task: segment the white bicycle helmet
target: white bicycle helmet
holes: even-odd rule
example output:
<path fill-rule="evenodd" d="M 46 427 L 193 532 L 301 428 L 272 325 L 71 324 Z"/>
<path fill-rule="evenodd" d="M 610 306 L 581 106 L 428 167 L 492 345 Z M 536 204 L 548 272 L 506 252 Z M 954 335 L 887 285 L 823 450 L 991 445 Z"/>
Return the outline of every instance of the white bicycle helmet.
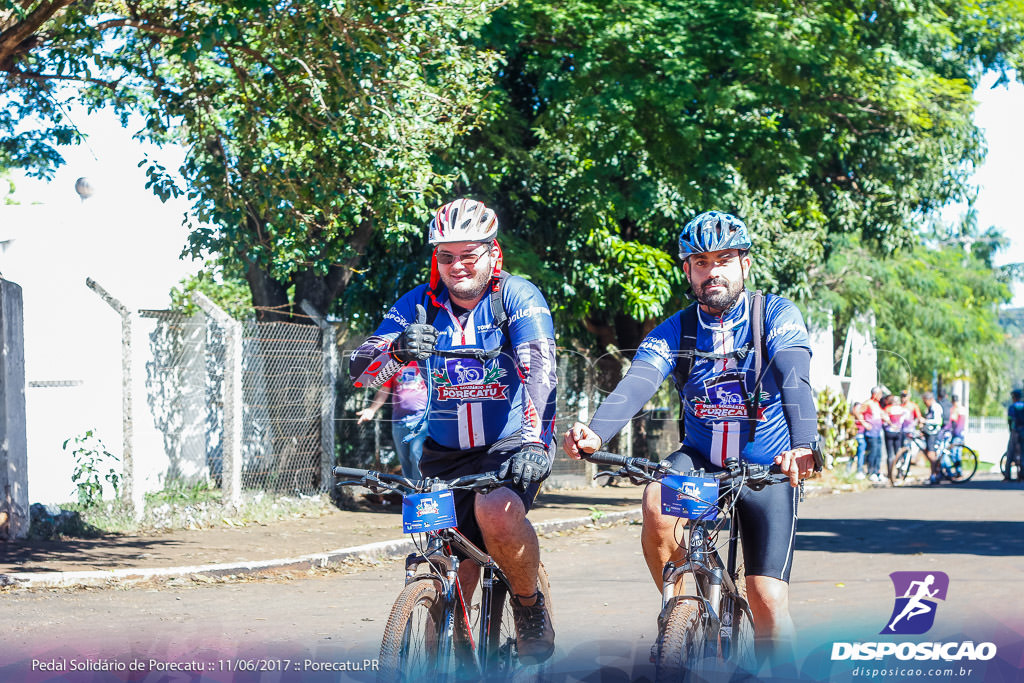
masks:
<path fill-rule="evenodd" d="M 495 238 L 498 228 L 498 221 L 495 213 L 481 202 L 471 199 L 461 198 L 446 204 L 437 210 L 430 224 L 428 241 L 432 245 L 455 242 L 485 242 Z"/>

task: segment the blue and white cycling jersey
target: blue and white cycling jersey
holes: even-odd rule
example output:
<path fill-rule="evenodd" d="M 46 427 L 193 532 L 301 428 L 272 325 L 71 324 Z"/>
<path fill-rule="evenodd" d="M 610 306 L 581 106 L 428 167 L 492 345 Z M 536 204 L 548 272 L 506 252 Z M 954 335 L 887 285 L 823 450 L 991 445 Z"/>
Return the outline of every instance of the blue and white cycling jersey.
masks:
<path fill-rule="evenodd" d="M 789 430 L 783 413 L 780 388 L 769 364 L 779 350 L 794 347 L 810 348 L 808 334 L 800 312 L 793 303 L 782 297 L 765 295 L 765 342 L 768 358 L 762 361 L 763 376 L 757 428 L 752 448 L 744 452 L 749 433 L 747 407 L 744 402 L 755 385 L 754 354 L 749 354 L 742 363 L 733 358 L 716 360 L 696 356 L 686 385 L 678 389 L 685 408 L 685 440 L 683 444 L 705 455 L 714 463 L 721 466 L 728 457 L 743 454 L 744 459 L 758 463 L 771 463 L 775 456 L 791 447 Z M 706 314 L 698 308 L 697 351 L 726 354 L 753 342 L 749 320 L 750 294 L 745 291 L 738 303 L 722 318 Z M 633 360 L 647 362 L 659 369 L 663 379 L 673 372 L 680 351 L 682 310 L 654 329 L 641 344 Z"/>
<path fill-rule="evenodd" d="M 556 375 L 553 325 L 549 308 L 543 296 L 533 284 L 519 277 L 510 277 L 502 282 L 501 294 L 508 321 L 508 341 L 496 326 L 488 297 L 484 297 L 471 312 L 464 327 L 451 310 L 446 289 L 436 299 L 442 306 L 432 323 L 439 333 L 436 350 L 471 349 L 491 350 L 504 347 L 496 358 L 484 361 L 470 358 L 447 358 L 435 355 L 419 363 L 429 386 L 428 435 L 441 446 L 453 449 L 468 449 L 492 444 L 522 430 L 522 443 L 550 444 L 552 435 L 554 414 L 554 388 Z M 416 317 L 416 304 L 432 307 L 425 283 L 404 294 L 387 313 L 383 321 L 364 346 L 390 344 Z M 526 387 L 526 381 L 538 382 L 547 390 L 538 393 L 548 405 L 537 406 Z"/>

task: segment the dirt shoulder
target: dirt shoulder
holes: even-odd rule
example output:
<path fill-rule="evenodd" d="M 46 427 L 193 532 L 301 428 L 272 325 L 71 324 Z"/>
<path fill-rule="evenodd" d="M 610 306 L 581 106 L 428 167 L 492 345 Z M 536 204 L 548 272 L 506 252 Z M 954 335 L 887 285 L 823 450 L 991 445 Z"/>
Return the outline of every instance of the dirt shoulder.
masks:
<path fill-rule="evenodd" d="M 140 534 L 111 534 L 92 539 L 68 538 L 56 541 L 26 541 L 0 544 L 0 573 L 96 571 L 130 568 L 163 568 L 291 558 L 402 538 L 400 505 L 366 503 L 361 510 L 341 510 L 334 507 L 324 507 L 320 516 L 306 516 L 280 520 L 271 523 L 236 526 L 228 523 L 214 528 L 165 531 Z M 529 518 L 536 521 L 568 519 L 626 510 L 639 506 L 642 492 L 640 487 L 626 485 L 566 490 L 556 489 L 542 491 Z"/>

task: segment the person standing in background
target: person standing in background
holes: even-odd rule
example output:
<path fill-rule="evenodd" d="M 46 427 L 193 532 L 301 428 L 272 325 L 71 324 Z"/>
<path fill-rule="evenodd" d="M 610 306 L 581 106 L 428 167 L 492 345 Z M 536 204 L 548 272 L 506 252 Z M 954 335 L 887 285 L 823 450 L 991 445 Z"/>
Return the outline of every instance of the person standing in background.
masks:
<path fill-rule="evenodd" d="M 945 428 L 951 433 L 954 443 L 963 443 L 964 432 L 966 431 L 968 412 L 966 408 L 960 404 L 959 396 L 954 394 L 951 398 L 950 410 L 947 422 Z"/>
<path fill-rule="evenodd" d="M 400 463 L 403 476 L 412 479 L 421 479 L 419 463 L 427 433 L 427 426 L 425 415 L 428 399 L 426 384 L 419 370 L 417 363 L 414 361 L 405 366 L 384 384 L 380 388 L 369 406 L 357 412 L 357 423 L 362 424 L 373 419 L 380 408 L 384 406 L 391 396 L 393 400 L 392 407 L 391 432 L 396 454 Z"/>
<path fill-rule="evenodd" d="M 869 480 L 873 482 L 881 481 L 880 469 L 883 446 L 883 425 L 888 418 L 879 402 L 883 395 L 883 389 L 879 387 L 874 387 L 871 392 L 870 398 L 862 404 L 861 418 L 864 422 L 866 447 L 865 459 Z"/>
<path fill-rule="evenodd" d="M 865 429 L 866 425 L 862 419 L 862 403 L 856 401 L 851 408 L 851 412 L 855 420 L 856 434 L 855 438 L 856 442 L 856 451 L 855 456 L 851 459 L 848 469 L 856 472 L 856 478 L 863 479 L 865 475 L 863 470 L 866 448 Z"/>

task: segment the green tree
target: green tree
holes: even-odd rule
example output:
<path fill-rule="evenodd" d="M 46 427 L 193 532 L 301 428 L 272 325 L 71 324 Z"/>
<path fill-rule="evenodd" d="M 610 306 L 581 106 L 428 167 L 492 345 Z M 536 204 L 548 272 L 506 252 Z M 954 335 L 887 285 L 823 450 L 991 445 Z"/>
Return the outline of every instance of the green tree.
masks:
<path fill-rule="evenodd" d="M 562 338 L 590 348 L 634 348 L 653 322 L 684 303 L 675 243 L 681 225 L 700 210 L 715 208 L 739 213 L 753 227 L 756 243 L 756 285 L 809 301 L 824 279 L 827 261 L 855 235 L 871 254 L 888 253 L 917 242 L 921 217 L 969 194 L 969 173 L 984 151 L 981 135 L 972 122 L 972 89 L 982 70 L 1020 64 L 1023 9 L 1016 3 L 933 3 L 923 7 L 865 2 L 766 2 L 615 0 L 611 2 L 523 0 L 496 13 L 485 34 L 488 44 L 506 55 L 507 66 L 493 95 L 499 114 L 444 159 L 464 172 L 463 187 L 493 201 L 527 253 L 516 257 L 539 264 L 533 270 L 556 307 Z"/>
<path fill-rule="evenodd" d="M 245 277 L 262 320 L 288 319 L 303 299 L 324 312 L 340 297 L 373 244 L 386 248 L 422 231 L 422 219 L 446 191 L 451 179 L 436 172 L 432 157 L 485 113 L 477 93 L 490 83 L 498 58 L 472 44 L 472 37 L 488 16 L 488 2 L 449 0 L 410 4 L 393 1 L 304 0 L 271 3 L 249 0 L 221 2 L 6 2 L 3 19 L 13 37 L 0 47 L 21 39 L 0 64 L 14 88 L 0 128 L 8 154 L 0 162 L 45 171 L 60 161 L 54 146 L 74 139 L 74 130 L 61 122 L 63 103 L 76 98 L 92 107 L 113 106 L 127 122 L 132 114 L 141 114 L 145 123 L 138 137 L 187 147 L 183 168 L 167 170 L 151 159 L 145 163 L 151 189 L 163 199 L 185 193 L 193 202 L 188 253 L 197 258 L 216 253 Z M 30 134 L 21 127 L 30 114 L 50 122 L 50 128 Z"/>

